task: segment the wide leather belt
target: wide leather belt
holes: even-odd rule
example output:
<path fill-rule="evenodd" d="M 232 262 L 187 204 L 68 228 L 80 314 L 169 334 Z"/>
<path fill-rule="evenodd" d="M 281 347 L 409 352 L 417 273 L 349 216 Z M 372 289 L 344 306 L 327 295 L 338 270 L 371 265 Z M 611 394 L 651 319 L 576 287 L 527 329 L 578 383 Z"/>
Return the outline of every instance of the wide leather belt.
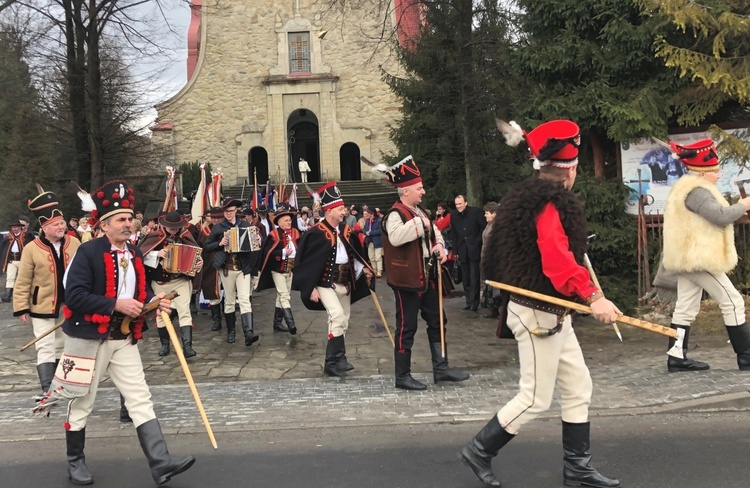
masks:
<path fill-rule="evenodd" d="M 285 271 L 286 272 L 288 273 L 293 271 L 295 260 L 295 258 L 287 258 L 286 262 L 286 266 Z"/>
<path fill-rule="evenodd" d="M 9 261 L 20 261 L 21 257 L 21 252 L 11 252 L 9 256 Z"/>
<path fill-rule="evenodd" d="M 229 271 L 238 271 L 242 269 L 242 267 L 236 255 L 230 254 L 226 261 L 224 263 L 222 268 Z"/>
<path fill-rule="evenodd" d="M 331 282 L 334 284 L 350 284 L 350 266 L 347 262 L 346 264 L 334 264 L 331 271 Z"/>
<path fill-rule="evenodd" d="M 109 340 L 120 340 L 127 339 L 129 334 L 123 334 L 121 331 L 121 325 L 126 316 L 117 314 L 112 316 L 110 322 L 110 331 Z"/>
<path fill-rule="evenodd" d="M 510 300 L 520 305 L 537 310 L 555 315 L 559 317 L 566 315 L 569 311 L 567 308 L 555 305 L 545 302 L 527 297 L 514 294 L 510 294 Z"/>

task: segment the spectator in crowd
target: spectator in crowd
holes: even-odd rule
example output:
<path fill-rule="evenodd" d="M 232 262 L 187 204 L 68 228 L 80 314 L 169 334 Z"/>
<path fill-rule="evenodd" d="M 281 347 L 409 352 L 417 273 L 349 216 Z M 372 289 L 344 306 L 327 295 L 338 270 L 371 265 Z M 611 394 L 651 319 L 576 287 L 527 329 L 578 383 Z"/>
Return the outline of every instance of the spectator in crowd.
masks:
<path fill-rule="evenodd" d="M 465 292 L 466 304 L 463 310 L 477 311 L 480 302 L 479 285 L 479 265 L 481 257 L 482 241 L 482 232 L 485 228 L 487 223 L 481 210 L 477 207 L 469 206 L 464 195 L 458 195 L 455 199 L 456 210 L 450 214 L 451 226 L 451 234 L 454 250 L 460 259 L 463 275 L 463 284 Z"/>
<path fill-rule="evenodd" d="M 383 263 L 382 223 L 382 216 L 374 214 L 374 212 L 368 208 L 364 213 L 363 233 L 365 237 L 365 244 L 368 256 L 377 278 L 382 277 Z"/>
<path fill-rule="evenodd" d="M 492 224 L 499 207 L 497 203 L 492 201 L 484 204 L 484 213 L 487 225 L 482 233 L 482 247 L 480 267 L 480 283 L 483 290 L 482 298 L 483 306 L 489 309 L 485 315 L 486 318 L 497 318 L 499 314 L 499 297 L 493 299 L 493 289 L 484 284 L 485 278 L 483 270 L 484 266 L 485 252 L 488 237 L 492 229 Z"/>

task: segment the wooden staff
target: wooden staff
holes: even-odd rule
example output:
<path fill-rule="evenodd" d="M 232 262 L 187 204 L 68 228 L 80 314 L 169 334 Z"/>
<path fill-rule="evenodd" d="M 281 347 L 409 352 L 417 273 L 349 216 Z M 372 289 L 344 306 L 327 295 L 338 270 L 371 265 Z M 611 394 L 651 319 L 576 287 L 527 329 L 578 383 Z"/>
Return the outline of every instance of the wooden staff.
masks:
<path fill-rule="evenodd" d="M 442 357 L 444 360 L 446 356 L 445 337 L 444 319 L 443 300 L 442 273 L 442 263 L 440 262 L 439 255 L 435 255 L 435 260 L 437 268 L 438 286 L 439 319 L 440 334 L 441 344 L 441 351 Z"/>
<path fill-rule="evenodd" d="M 51 334 L 61 327 L 65 321 L 65 319 L 63 316 L 60 321 L 57 323 L 50 329 L 34 339 L 29 342 L 20 349 L 21 352 L 27 349 L 31 346 L 45 337 Z"/>
<path fill-rule="evenodd" d="M 171 340 L 192 393 L 199 411 L 206 430 L 214 449 L 218 448 L 216 440 L 213 433 L 202 403 L 182 350 L 181 342 L 168 315 L 165 311 L 160 311 L 161 317 L 166 327 Z"/>
<path fill-rule="evenodd" d="M 587 253 L 584 253 L 584 262 L 596 287 L 603 293 L 603 290 L 600 284 Z M 623 341 L 618 325 L 614 321 L 613 326 L 616 333 L 621 342 Z"/>
<path fill-rule="evenodd" d="M 591 308 L 585 305 L 570 301 L 557 298 L 498 282 L 494 281 L 486 280 L 485 283 L 493 287 L 505 290 L 518 295 L 522 295 L 531 298 L 582 312 L 589 314 L 593 314 Z M 627 316 L 621 315 L 616 319 L 620 322 L 673 338 L 681 342 L 679 331 L 671 328 Z"/>
<path fill-rule="evenodd" d="M 395 344 L 394 339 L 389 328 L 389 326 L 384 316 L 384 314 L 379 302 L 377 295 L 373 289 L 368 287 L 375 304 L 380 316 L 381 320 L 391 342 L 395 350 Z"/>

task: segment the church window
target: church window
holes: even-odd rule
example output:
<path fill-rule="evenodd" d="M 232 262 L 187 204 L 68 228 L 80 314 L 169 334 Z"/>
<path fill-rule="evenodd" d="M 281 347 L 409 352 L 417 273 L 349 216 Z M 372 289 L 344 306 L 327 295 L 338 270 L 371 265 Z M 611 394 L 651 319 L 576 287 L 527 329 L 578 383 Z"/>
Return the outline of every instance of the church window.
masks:
<path fill-rule="evenodd" d="M 290 72 L 290 74 L 299 73 L 311 73 L 310 40 L 309 32 L 297 32 L 295 33 L 289 33 Z"/>

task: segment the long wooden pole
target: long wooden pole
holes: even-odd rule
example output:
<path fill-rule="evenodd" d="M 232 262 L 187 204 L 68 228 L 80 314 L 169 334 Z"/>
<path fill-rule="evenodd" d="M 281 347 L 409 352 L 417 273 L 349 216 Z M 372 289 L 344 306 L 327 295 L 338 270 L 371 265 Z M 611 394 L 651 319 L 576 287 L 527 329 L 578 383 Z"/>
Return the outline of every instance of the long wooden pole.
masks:
<path fill-rule="evenodd" d="M 51 334 L 61 327 L 65 321 L 65 319 L 63 316 L 60 321 L 56 323 L 53 327 L 34 339 L 29 342 L 22 347 L 19 351 L 24 351 L 45 337 Z"/>
<path fill-rule="evenodd" d="M 367 286 L 370 292 L 375 304 L 380 316 L 381 320 L 391 342 L 395 350 L 395 344 L 393 336 L 389 328 L 389 326 L 386 320 L 378 298 L 376 292 Z"/>
<path fill-rule="evenodd" d="M 215 450 L 218 448 L 217 444 L 198 392 L 188 366 L 181 346 L 181 342 L 168 315 L 165 311 L 160 311 L 161 317 L 165 325 L 186 378 L 189 386 L 194 398 L 211 443 Z"/>
<path fill-rule="evenodd" d="M 591 262 L 588 256 L 588 254 L 584 253 L 584 262 L 594 283 L 594 284 L 603 294 L 603 290 L 600 284 L 597 276 L 594 270 Z M 618 326 L 616 322 L 614 322 L 613 327 L 618 337 L 621 342 L 623 341 L 621 333 Z"/>
<path fill-rule="evenodd" d="M 509 292 L 575 310 L 590 314 L 593 314 L 591 308 L 582 304 L 550 296 L 524 289 L 494 281 L 486 280 L 485 283 L 493 287 L 505 290 Z M 657 324 L 622 315 L 617 318 L 617 321 L 663 335 L 678 339 L 678 334 L 677 330 Z"/>

